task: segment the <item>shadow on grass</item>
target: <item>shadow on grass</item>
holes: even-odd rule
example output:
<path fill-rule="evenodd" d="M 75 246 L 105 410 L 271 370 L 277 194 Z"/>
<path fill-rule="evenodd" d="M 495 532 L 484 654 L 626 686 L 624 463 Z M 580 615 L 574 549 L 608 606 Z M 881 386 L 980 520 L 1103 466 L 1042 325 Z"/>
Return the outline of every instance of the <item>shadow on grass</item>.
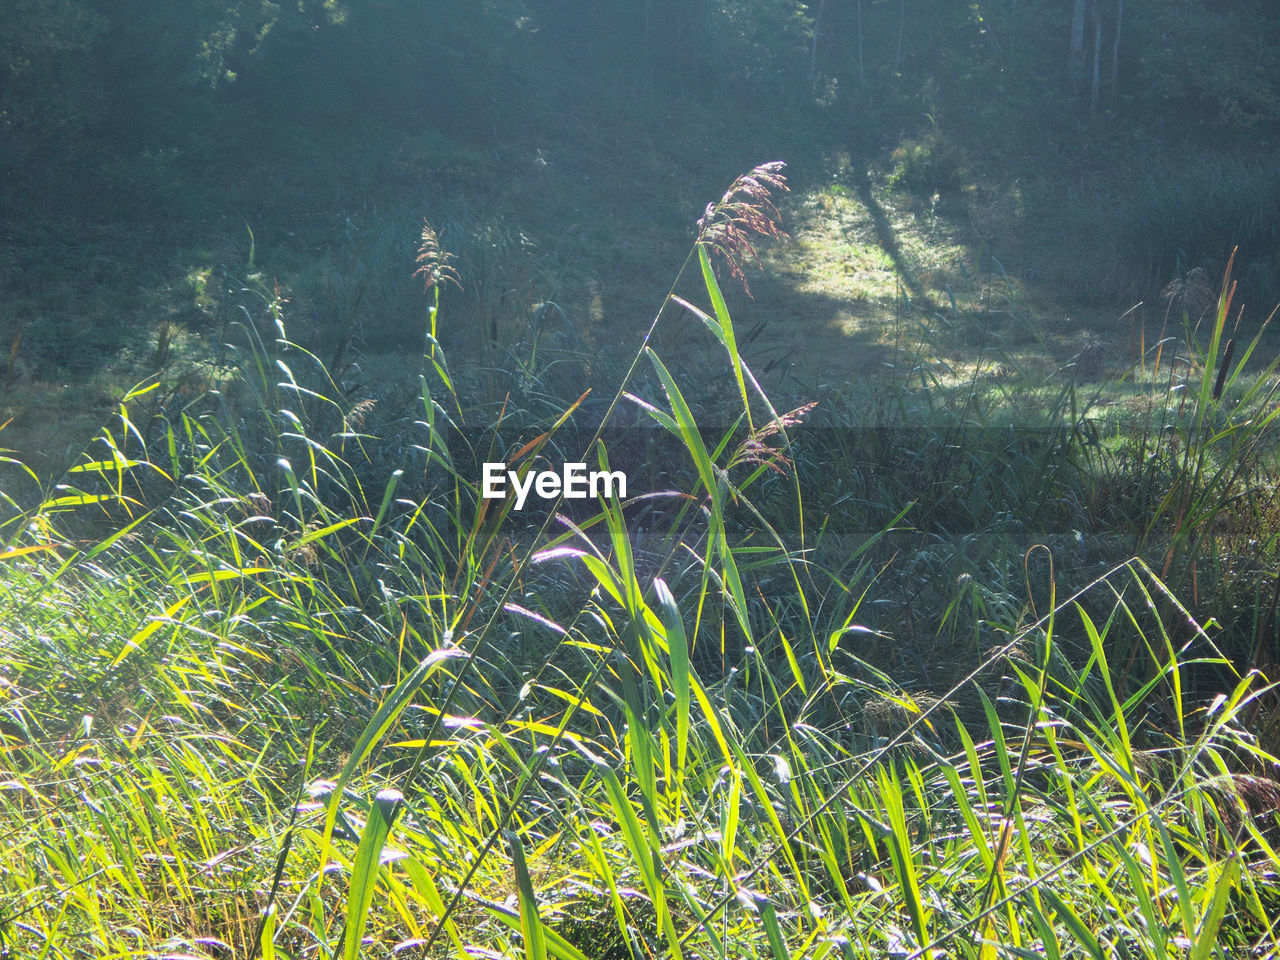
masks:
<path fill-rule="evenodd" d="M 922 285 L 901 249 L 896 232 L 886 212 L 874 195 L 865 162 L 852 165 L 850 176 L 855 193 L 872 220 L 878 245 L 891 259 L 903 284 L 918 304 L 926 311 L 932 313 L 938 309 L 927 291 Z"/>

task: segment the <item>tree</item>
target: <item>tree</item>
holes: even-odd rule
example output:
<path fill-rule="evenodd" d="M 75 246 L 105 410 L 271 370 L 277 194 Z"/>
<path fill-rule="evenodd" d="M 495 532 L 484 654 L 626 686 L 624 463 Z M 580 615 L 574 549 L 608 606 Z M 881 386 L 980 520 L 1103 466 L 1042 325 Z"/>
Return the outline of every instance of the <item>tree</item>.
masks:
<path fill-rule="evenodd" d="M 1084 32 L 1088 0 L 1074 0 L 1074 4 L 1071 25 L 1068 71 L 1073 95 L 1079 95 L 1085 74 L 1085 49 Z"/>
<path fill-rule="evenodd" d="M 81 0 L 12 0 L 0 5 L 0 133 L 12 151 L 22 154 L 47 142 L 48 136 L 64 140 L 76 136 L 91 116 L 95 103 L 90 65 L 82 55 L 95 46 L 106 28 L 106 20 Z"/>

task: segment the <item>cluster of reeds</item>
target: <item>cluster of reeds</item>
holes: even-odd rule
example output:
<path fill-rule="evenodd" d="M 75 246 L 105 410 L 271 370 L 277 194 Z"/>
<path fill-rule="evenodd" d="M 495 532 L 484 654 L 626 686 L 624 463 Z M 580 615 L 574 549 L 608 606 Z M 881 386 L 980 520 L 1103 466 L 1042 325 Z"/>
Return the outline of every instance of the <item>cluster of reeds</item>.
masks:
<path fill-rule="evenodd" d="M 780 167 L 768 164 L 742 179 L 705 221 L 695 247 L 708 303 L 682 302 L 727 354 L 742 421 L 709 441 L 683 385 L 645 341 L 619 390 L 688 458 L 670 468 L 677 485 L 628 502 L 600 501 L 586 520 L 547 511 L 531 524 L 481 494 L 475 463 L 494 454 L 522 472 L 549 454 L 580 410 L 576 403 L 512 440 L 496 426 L 479 450 L 431 327 L 425 351 L 415 437 L 397 469 L 377 477 L 380 439 L 359 430 L 356 406 L 315 355 L 287 338 L 240 327 L 237 376 L 205 401 L 140 422 L 151 387 L 136 390 L 90 452 L 42 502 L 14 514 L 0 561 L 0 949 L 15 956 L 314 957 L 802 957 L 1251 956 L 1276 941 L 1274 840 L 1264 755 L 1241 721 L 1261 689 L 1256 675 L 1237 676 L 1212 703 L 1193 700 L 1185 676 L 1203 657 L 1204 630 L 1142 561 L 1115 565 L 1072 596 L 1058 596 L 1051 566 L 1040 587 L 1048 601 L 983 648 L 951 686 L 928 694 L 851 652 L 851 641 L 895 641 L 867 623 L 874 588 L 864 561 L 883 530 L 848 539 L 839 560 L 754 507 L 767 483 L 790 484 L 799 517 L 807 495 L 793 436 L 806 409 L 778 414 L 740 353 L 710 255 L 726 254 L 736 277 L 750 232 L 775 221 L 769 194 L 782 186 Z M 638 503 L 658 495 L 677 505 L 643 558 L 632 530 Z M 1116 644 L 1145 645 L 1156 667 L 1134 684 L 1114 668 Z M 1187 637 L 1144 612 L 1165 604 L 1182 612 Z M 627 394 L 645 356 L 659 393 Z M 583 457 L 608 464 L 601 423 Z"/>

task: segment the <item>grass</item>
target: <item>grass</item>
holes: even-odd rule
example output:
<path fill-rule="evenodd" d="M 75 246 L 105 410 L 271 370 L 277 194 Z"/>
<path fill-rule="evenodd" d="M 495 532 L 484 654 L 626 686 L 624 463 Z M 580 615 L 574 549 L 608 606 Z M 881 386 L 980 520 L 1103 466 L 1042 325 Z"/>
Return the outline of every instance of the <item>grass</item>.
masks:
<path fill-rule="evenodd" d="M 1275 944 L 1277 790 L 1273 770 L 1271 665 L 1238 652 L 1271 644 L 1273 624 L 1236 634 L 1215 625 L 1202 563 L 1267 526 L 1238 508 L 1267 487 L 1273 372 L 1217 374 L 1230 297 L 1225 288 L 1207 345 L 1173 373 L 1148 380 L 1149 418 L 1100 419 L 1086 389 L 956 371 L 903 310 L 897 378 L 874 394 L 828 394 L 819 410 L 780 414 L 763 389 L 711 265 L 717 249 L 739 263 L 752 239 L 732 224 L 767 226 L 778 170 L 762 167 L 735 182 L 708 219 L 645 337 L 679 317 L 721 354 L 719 401 L 701 400 L 707 377 L 640 345 L 607 402 L 556 398 L 555 364 L 511 368 L 492 358 L 478 379 L 447 363 L 448 312 L 431 292 L 414 409 L 407 416 L 286 335 L 290 307 L 282 293 L 247 282 L 207 395 L 142 384 L 71 472 L 35 506 L 10 511 L 0 586 L 0 796 L 10 828 L 0 835 L 0 941 L 16 956 L 265 956 L 792 957 L 1259 956 Z M 594 461 L 636 463 L 633 500 L 525 517 L 478 495 L 479 462 L 496 454 L 528 469 L 570 450 Z M 1075 553 L 1103 499 L 1122 516 L 1152 518 L 1127 542 Z M 1024 399 L 1040 391 L 1041 430 L 1026 430 Z M 1160 442 L 1175 452 L 1152 467 L 1142 450 Z M 1264 570 L 1275 561 L 1269 539 L 1251 555 Z M 506 377 L 504 416 L 485 416 Z"/>

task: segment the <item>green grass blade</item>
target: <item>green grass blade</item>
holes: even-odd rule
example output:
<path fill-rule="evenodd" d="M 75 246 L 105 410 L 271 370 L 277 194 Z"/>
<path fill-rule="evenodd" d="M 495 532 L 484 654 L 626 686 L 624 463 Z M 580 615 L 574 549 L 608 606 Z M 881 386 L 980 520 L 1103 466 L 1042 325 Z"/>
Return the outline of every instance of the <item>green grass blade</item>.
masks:
<path fill-rule="evenodd" d="M 547 954 L 546 939 L 542 922 L 538 912 L 538 907 L 521 840 L 516 832 L 508 830 L 505 834 L 509 844 L 516 881 L 519 904 L 520 924 L 527 960 L 546 960 Z"/>
<path fill-rule="evenodd" d="M 672 375 L 653 350 L 646 347 L 646 352 L 666 391 L 682 441 L 692 457 L 702 484 L 709 495 L 714 495 L 717 487 L 713 465 L 691 411 Z"/>
<path fill-rule="evenodd" d="M 683 953 L 666 901 L 662 862 L 658 851 L 652 847 L 626 793 L 613 769 L 601 759 L 584 750 L 604 784 L 611 804 L 620 825 L 625 843 L 640 871 L 641 877 L 654 906 L 657 922 L 666 937 L 671 956 L 682 957 Z"/>
<path fill-rule="evenodd" d="M 792 954 L 788 949 L 779 922 L 776 910 L 768 897 L 762 894 L 755 897 L 755 904 L 765 930 L 772 956 L 776 960 L 791 960 Z"/>
<path fill-rule="evenodd" d="M 1093 960 L 1107 960 L 1108 955 L 1103 949 L 1097 938 L 1077 912 L 1047 884 L 1039 888 L 1039 893 L 1051 906 L 1076 939 L 1085 949 Z"/>
<path fill-rule="evenodd" d="M 1197 933 L 1195 942 L 1190 952 L 1190 960 L 1207 960 L 1215 947 L 1225 914 L 1230 893 L 1235 887 L 1241 871 L 1240 856 L 1234 853 L 1223 866 L 1213 868 L 1217 875 L 1213 882 L 1213 892 L 1210 904 Z"/>
<path fill-rule="evenodd" d="M 714 272 L 705 243 L 698 243 L 697 250 L 705 285 L 716 317 L 723 335 L 723 342 L 729 354 L 746 415 L 748 419 L 748 425 L 754 432 L 754 427 L 751 420 L 750 405 L 744 379 L 740 354 L 737 346 L 731 318 Z"/>
<path fill-rule="evenodd" d="M 397 720 L 418 688 L 448 659 L 465 656 L 464 652 L 451 648 L 440 648 L 427 655 L 413 671 L 404 677 L 379 708 L 358 739 L 332 790 L 328 803 L 320 855 L 321 874 L 327 861 L 328 851 L 344 788 L 359 765 L 363 762 L 375 745 Z"/>
<path fill-rule="evenodd" d="M 669 650 L 672 691 L 675 698 L 677 750 L 676 781 L 682 791 L 687 761 L 690 722 L 690 667 L 688 641 L 681 614 L 676 601 L 665 581 L 658 577 L 653 583 Z"/>
<path fill-rule="evenodd" d="M 361 943 L 376 885 L 382 851 L 403 802 L 403 796 L 397 789 L 387 789 L 377 793 L 353 860 L 348 897 L 342 960 L 358 960 Z"/>
<path fill-rule="evenodd" d="M 901 784 L 894 772 L 882 766 L 877 775 L 878 790 L 891 831 L 886 839 L 900 890 L 918 944 L 924 945 L 930 942 L 929 930 L 931 911 L 924 903 L 920 886 L 920 878 L 911 842 L 910 833 L 906 820 Z"/>

